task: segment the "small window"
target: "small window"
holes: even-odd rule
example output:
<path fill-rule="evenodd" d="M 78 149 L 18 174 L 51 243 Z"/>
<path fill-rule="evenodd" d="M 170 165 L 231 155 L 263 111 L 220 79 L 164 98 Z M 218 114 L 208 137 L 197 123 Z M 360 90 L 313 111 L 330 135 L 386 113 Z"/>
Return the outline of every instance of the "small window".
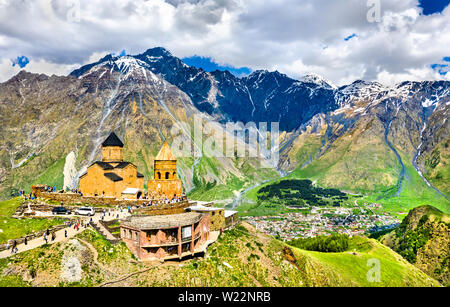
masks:
<path fill-rule="evenodd" d="M 170 176 L 170 173 L 168 172 L 166 172 L 165 177 L 166 180 L 168 180 Z"/>
<path fill-rule="evenodd" d="M 158 176 L 159 181 L 161 178 L 161 173 L 159 171 L 157 174 Z"/>

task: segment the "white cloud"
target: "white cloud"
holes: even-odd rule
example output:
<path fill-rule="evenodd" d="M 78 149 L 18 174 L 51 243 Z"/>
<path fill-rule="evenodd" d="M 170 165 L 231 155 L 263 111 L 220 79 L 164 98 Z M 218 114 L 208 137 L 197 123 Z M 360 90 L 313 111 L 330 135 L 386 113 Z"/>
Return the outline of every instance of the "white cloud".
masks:
<path fill-rule="evenodd" d="M 229 64 L 237 67 L 248 66 L 254 69 L 275 69 L 297 78 L 308 72 L 320 74 L 339 85 L 351 82 L 357 79 L 375 80 L 386 83 L 408 80 L 447 79 L 431 69 L 430 64 L 439 63 L 444 56 L 449 56 L 450 36 L 450 7 L 442 13 L 428 16 L 420 15 L 416 0 L 381 0 L 381 23 L 371 23 L 367 21 L 368 6 L 365 0 L 191 0 L 80 0 L 78 12 L 75 0 L 0 0 L 0 83 L 17 73 L 17 68 L 8 67 L 8 61 L 20 55 L 28 56 L 30 63 L 25 69 L 50 74 L 67 74 L 74 67 L 97 60 L 103 55 L 125 49 L 128 54 L 136 54 L 156 46 L 163 46 L 179 57 L 197 55 L 211 57 L 221 64 Z M 354 33 L 358 36 L 348 41 L 343 39 Z"/>
<path fill-rule="evenodd" d="M 1 59 L 0 62 L 0 82 L 3 81 L 5 81 L 18 73 L 18 72 L 22 69 L 17 65 L 13 67 L 12 65 L 12 61 L 8 59 Z"/>

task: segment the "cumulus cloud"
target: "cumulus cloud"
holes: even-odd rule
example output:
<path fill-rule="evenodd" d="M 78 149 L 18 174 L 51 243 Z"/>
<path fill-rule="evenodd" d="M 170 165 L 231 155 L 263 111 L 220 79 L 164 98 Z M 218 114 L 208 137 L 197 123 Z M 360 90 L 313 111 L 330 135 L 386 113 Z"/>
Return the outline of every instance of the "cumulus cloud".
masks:
<path fill-rule="evenodd" d="M 381 0 L 380 22 L 369 22 L 367 17 L 372 1 L 354 0 L 178 0 L 0 0 L 0 83 L 17 73 L 17 67 L 12 67 L 11 59 L 24 55 L 31 60 L 25 69 L 48 74 L 67 74 L 75 67 L 97 60 L 103 55 L 124 50 L 129 54 L 136 54 L 156 46 L 163 46 L 180 58 L 195 56 L 211 57 L 220 65 L 258 69 L 278 70 L 295 78 L 310 72 L 320 74 L 339 85 L 349 83 L 357 79 L 374 80 L 389 84 L 405 80 L 421 80 L 450 79 L 450 74 L 443 74 L 433 69 L 432 64 L 441 64 L 443 58 L 448 56 L 450 41 L 450 7 L 439 14 L 422 15 L 417 0 Z"/>

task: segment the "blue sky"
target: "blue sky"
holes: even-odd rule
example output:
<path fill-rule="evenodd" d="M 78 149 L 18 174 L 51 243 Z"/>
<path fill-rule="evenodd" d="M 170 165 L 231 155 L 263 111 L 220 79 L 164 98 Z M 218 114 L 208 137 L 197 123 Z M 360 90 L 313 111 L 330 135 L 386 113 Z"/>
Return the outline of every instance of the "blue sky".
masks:
<path fill-rule="evenodd" d="M 429 15 L 435 13 L 439 13 L 443 11 L 450 3 L 450 0 L 419 0 L 419 7 L 423 8 L 423 14 L 425 15 Z"/>
<path fill-rule="evenodd" d="M 444 57 L 442 60 L 443 62 L 439 64 L 433 64 L 432 63 L 431 68 L 436 71 L 442 76 L 443 76 L 447 75 L 450 70 L 450 64 L 442 63 L 445 62 L 450 62 L 450 57 Z"/>
<path fill-rule="evenodd" d="M 357 34 L 354 33 L 350 35 L 343 39 L 346 41 L 348 41 L 352 39 L 353 38 L 357 37 Z"/>
<path fill-rule="evenodd" d="M 429 15 L 437 13 L 441 13 L 450 3 L 450 0 L 419 0 L 419 5 L 423 10 L 423 14 L 425 15 Z M 431 68 L 436 71 L 442 76 L 447 75 L 447 74 L 449 70 L 449 64 L 444 64 L 440 63 L 442 64 L 431 64 Z M 450 62 L 450 57 L 444 57 L 442 60 L 446 62 Z"/>
<path fill-rule="evenodd" d="M 29 60 L 26 56 L 18 56 L 16 59 L 12 60 L 12 65 L 13 67 L 17 65 L 21 68 L 25 68 L 30 61 Z"/>

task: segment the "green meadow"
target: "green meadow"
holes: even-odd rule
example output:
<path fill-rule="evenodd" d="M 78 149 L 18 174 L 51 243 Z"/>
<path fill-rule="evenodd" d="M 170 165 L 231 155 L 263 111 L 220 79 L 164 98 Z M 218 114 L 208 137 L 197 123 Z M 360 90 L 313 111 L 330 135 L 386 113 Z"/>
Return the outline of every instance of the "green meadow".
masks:
<path fill-rule="evenodd" d="M 18 219 L 12 218 L 12 216 L 23 200 L 19 197 L 13 199 L 5 201 L 0 201 L 0 244 L 4 244 L 11 239 L 17 239 L 22 237 L 54 226 L 63 224 L 65 220 L 59 219 Z"/>

